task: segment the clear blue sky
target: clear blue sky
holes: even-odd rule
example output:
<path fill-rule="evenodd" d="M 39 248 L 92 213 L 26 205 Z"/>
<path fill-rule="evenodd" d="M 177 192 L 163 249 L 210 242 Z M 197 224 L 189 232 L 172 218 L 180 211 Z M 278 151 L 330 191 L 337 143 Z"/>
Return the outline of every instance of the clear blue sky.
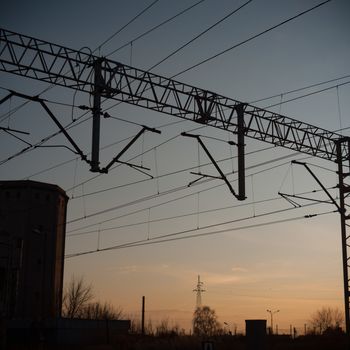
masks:
<path fill-rule="evenodd" d="M 217 175 L 213 166 L 202 166 L 209 161 L 193 140 L 179 136 L 181 132 L 197 128 L 198 124 L 183 122 L 162 128 L 162 135 L 147 133 L 123 156 L 126 161 L 148 150 L 132 162 L 151 168 L 152 179 L 126 166 L 119 166 L 106 175 L 96 176 L 66 148 L 38 148 L 1 165 L 1 179 L 30 179 L 58 184 L 69 194 L 68 221 L 78 220 L 67 225 L 66 254 L 95 250 L 166 234 L 190 230 L 186 235 L 224 230 L 223 233 L 166 243 L 100 252 L 66 260 L 65 281 L 73 275 L 82 276 L 93 285 L 97 297 L 122 307 L 128 315 L 138 315 L 142 295 L 146 295 L 148 316 L 156 322 L 164 317 L 188 329 L 195 302 L 194 288 L 199 273 L 204 284 L 203 302 L 216 310 L 220 321 L 243 328 L 245 318 L 267 318 L 266 309 L 281 309 L 276 319 L 280 329 L 289 329 L 289 324 L 303 328 L 311 313 L 322 306 L 343 307 L 339 217 L 332 214 L 268 225 L 260 224 L 331 211 L 333 206 L 318 205 L 257 217 L 291 207 L 284 199 L 278 199 L 278 191 L 299 193 L 319 189 L 304 169 L 290 165 L 290 160 L 306 156 L 247 139 L 247 202 L 238 202 L 219 179 L 179 190 L 196 178 L 188 168 L 201 166 L 202 172 Z M 329 87 L 326 91 L 274 107 L 274 111 L 329 130 L 349 127 L 350 85 L 345 78 L 288 95 L 288 91 L 350 75 L 350 3 L 345 0 L 334 0 L 321 7 L 176 78 L 181 81 L 236 99 L 248 102 L 275 95 L 279 96 L 256 103 L 264 107 Z M 161 0 L 99 49 L 101 44 L 149 5 L 152 1 L 30 1 L 13 1 L 3 4 L 0 19 L 3 28 L 76 49 L 98 49 L 95 54 L 106 55 L 124 44 L 134 41 L 108 58 L 146 70 L 163 58 L 241 5 L 245 1 L 206 0 L 176 19 L 138 40 L 137 36 L 196 2 Z M 321 2 L 308 0 L 255 0 L 154 69 L 153 72 L 169 77 L 199 62 Z M 24 101 L 12 99 L 0 107 L 0 125 L 28 131 L 27 142 L 35 143 L 56 130 L 44 111 L 31 102 L 8 118 L 8 113 Z M 106 164 L 141 127 L 115 119 L 103 119 L 101 131 L 101 146 L 113 145 L 101 151 L 101 161 Z M 108 111 L 113 116 L 154 128 L 178 120 L 172 117 L 121 104 Z M 48 86 L 41 82 L 21 78 L 1 72 L 0 86 L 33 95 L 39 94 Z M 89 95 L 55 87 L 40 96 L 48 99 L 74 105 L 89 104 Z M 2 132 L 0 136 L 0 161 L 25 147 L 24 143 Z M 235 156 L 237 151 L 223 142 L 206 138 L 206 144 L 217 161 Z M 334 171 L 313 168 L 327 187 L 337 183 L 334 164 L 309 157 L 307 161 Z M 70 129 L 72 135 L 86 153 L 90 151 L 91 121 Z M 80 110 L 51 104 L 51 108 L 64 125 L 81 114 Z M 224 140 L 235 139 L 231 134 L 204 127 L 196 133 Z M 235 161 L 228 160 L 220 163 L 225 173 L 237 169 Z M 68 145 L 59 135 L 46 144 L 51 145 Z M 83 217 L 117 206 L 121 207 L 89 218 Z M 0 98 L 6 95 L 6 90 L 0 90 Z M 176 175 L 164 175 L 184 169 Z M 229 179 L 236 186 L 233 174 Z M 350 135 L 349 128 L 341 133 Z M 108 101 L 103 108 L 113 105 Z M 199 229 L 212 224 L 209 229 Z"/>

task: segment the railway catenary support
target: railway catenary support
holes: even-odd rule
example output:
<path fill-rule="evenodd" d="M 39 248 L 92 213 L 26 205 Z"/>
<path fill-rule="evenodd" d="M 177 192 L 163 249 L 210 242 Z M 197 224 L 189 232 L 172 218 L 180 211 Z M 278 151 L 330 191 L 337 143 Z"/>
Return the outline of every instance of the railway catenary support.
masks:
<path fill-rule="evenodd" d="M 244 169 L 244 138 L 248 137 L 338 163 L 339 191 L 339 205 L 341 209 L 341 221 L 346 331 L 350 337 L 349 283 L 348 276 L 349 265 L 348 242 L 349 216 L 346 212 L 346 201 L 349 197 L 350 191 L 346 181 L 349 177 L 349 140 L 336 133 L 239 101 L 193 86 L 127 65 L 81 51 L 72 49 L 0 28 L 0 70 L 6 72 L 85 92 L 94 96 L 93 116 L 93 154 L 90 162 L 92 171 L 101 171 L 99 164 L 99 131 L 101 99 L 111 99 L 145 108 L 231 132 L 238 135 L 238 152 L 241 156 L 238 162 L 238 169 Z M 244 193 L 244 179 L 239 180 L 240 193 Z"/>

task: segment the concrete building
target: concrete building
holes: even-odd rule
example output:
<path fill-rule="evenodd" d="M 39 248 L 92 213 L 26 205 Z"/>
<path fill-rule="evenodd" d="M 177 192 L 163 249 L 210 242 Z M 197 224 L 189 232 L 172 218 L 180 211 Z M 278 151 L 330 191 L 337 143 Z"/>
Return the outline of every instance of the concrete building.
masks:
<path fill-rule="evenodd" d="M 20 319 L 37 320 L 52 319 L 60 316 L 63 284 L 65 234 L 66 211 L 68 198 L 64 191 L 55 185 L 26 180 L 27 181 L 0 181 L 0 313 L 8 319 Z"/>

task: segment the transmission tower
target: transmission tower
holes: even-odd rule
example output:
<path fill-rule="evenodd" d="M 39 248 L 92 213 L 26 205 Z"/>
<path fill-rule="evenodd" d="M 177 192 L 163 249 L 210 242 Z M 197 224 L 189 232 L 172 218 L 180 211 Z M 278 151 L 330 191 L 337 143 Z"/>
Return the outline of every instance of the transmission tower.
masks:
<path fill-rule="evenodd" d="M 200 275 L 198 275 L 198 280 L 196 288 L 192 291 L 195 292 L 196 292 L 196 308 L 201 307 L 202 303 L 201 297 L 201 293 L 206 291 L 203 288 L 203 282 L 200 281 Z"/>

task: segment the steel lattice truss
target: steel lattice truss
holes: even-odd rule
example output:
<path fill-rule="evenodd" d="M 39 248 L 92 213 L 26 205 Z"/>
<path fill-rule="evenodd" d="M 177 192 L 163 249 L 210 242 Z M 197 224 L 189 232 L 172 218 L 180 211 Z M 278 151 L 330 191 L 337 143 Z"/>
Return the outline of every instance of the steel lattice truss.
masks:
<path fill-rule="evenodd" d="M 71 49 L 2 29 L 0 29 L 0 70 L 7 72 L 90 93 L 98 89 L 102 97 L 113 99 L 211 126 L 237 133 L 237 108 L 242 102 L 196 87 L 189 85 L 148 72 L 84 52 Z M 335 142 L 341 135 L 244 103 L 244 130 L 245 136 L 329 160 L 337 161 L 337 154 Z M 343 159 L 347 159 L 348 149 L 343 146 L 342 153 Z"/>

